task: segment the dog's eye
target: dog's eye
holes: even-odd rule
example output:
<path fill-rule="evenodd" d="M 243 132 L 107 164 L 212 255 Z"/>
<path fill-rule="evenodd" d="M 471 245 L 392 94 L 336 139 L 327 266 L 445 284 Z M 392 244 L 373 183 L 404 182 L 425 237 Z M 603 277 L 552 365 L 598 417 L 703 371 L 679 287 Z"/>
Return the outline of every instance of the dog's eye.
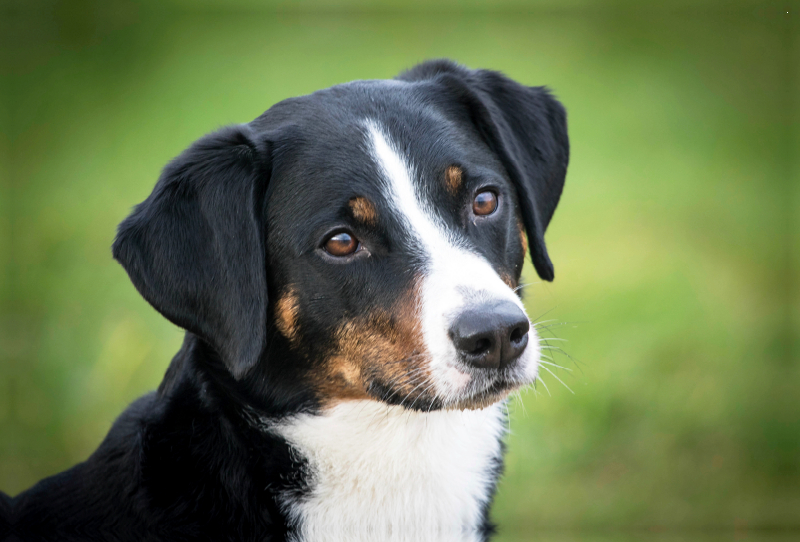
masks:
<path fill-rule="evenodd" d="M 330 254 L 337 257 L 343 257 L 355 253 L 360 247 L 359 241 L 353 236 L 346 232 L 340 232 L 333 235 L 324 243 L 323 248 Z"/>
<path fill-rule="evenodd" d="M 497 194 L 489 189 L 478 193 L 473 200 L 472 208 L 475 215 L 484 216 L 492 214 L 496 209 L 498 205 L 498 201 Z"/>

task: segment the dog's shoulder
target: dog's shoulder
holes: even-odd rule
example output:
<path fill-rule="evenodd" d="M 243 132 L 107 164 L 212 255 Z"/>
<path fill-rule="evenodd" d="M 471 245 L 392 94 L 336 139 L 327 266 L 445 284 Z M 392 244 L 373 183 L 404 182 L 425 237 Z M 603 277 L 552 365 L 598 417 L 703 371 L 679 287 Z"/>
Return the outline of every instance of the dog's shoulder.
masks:
<path fill-rule="evenodd" d="M 267 488 L 281 481 L 272 479 L 286 473 L 295 460 L 290 457 L 288 445 L 279 437 L 242 427 L 220 415 L 216 405 L 205 396 L 211 393 L 193 378 L 191 366 L 177 368 L 182 374 L 174 375 L 168 386 L 140 398 L 121 414 L 98 449 L 84 462 L 42 481 L 10 501 L 8 517 L 23 540 L 120 540 L 227 539 L 230 532 L 238 532 L 243 540 L 256 539 L 284 524 L 278 509 Z"/>
<path fill-rule="evenodd" d="M 155 394 L 151 393 L 134 402 L 116 421 L 101 445 L 89 459 L 53 476 L 44 479 L 12 500 L 10 507 L 10 517 L 13 522 L 13 530 L 24 540 L 45 540 L 55 535 L 62 540 L 83 540 L 93 531 L 101 533 L 105 525 L 129 533 L 132 537 L 143 533 L 132 507 L 119 505 L 136 485 L 135 481 L 141 449 L 142 420 L 146 419 L 155 410 L 157 400 Z"/>

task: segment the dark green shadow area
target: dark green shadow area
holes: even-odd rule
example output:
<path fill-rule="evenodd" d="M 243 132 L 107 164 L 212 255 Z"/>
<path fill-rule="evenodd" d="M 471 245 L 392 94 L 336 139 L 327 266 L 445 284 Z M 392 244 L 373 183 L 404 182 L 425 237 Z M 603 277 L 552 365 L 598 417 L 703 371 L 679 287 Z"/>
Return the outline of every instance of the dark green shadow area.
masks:
<path fill-rule="evenodd" d="M 150 4 L 29 4 L 4 22 L 3 187 L 0 196 L 0 262 L 3 266 L 0 317 L 0 488 L 12 494 L 90 455 L 126 404 L 157 385 L 182 336 L 141 299 L 109 252 L 116 225 L 150 191 L 162 166 L 196 138 L 224 124 L 249 121 L 281 99 L 353 79 L 390 77 L 419 61 L 445 55 L 472 67 L 496 68 L 525 84 L 548 84 L 568 108 L 573 157 L 562 202 L 546 235 L 557 281 L 543 285 L 529 266 L 525 270 L 528 312 L 551 326 L 541 332 L 569 355 L 552 351 L 553 375 L 543 371 L 543 383 L 512 401 L 508 464 L 493 513 L 505 540 L 730 540 L 789 540 L 785 531 L 747 531 L 748 527 L 788 527 L 800 525 L 800 399 L 798 261 L 800 247 L 797 130 L 798 14 L 746 3 L 640 11 L 585 1 L 559 7 L 511 2 L 459 12 L 442 10 L 402 12 L 396 3 L 368 14 L 359 3 L 302 4 L 303 12 L 256 10 L 244 0 L 231 9 L 209 1 L 191 13 Z M 571 529 L 623 526 L 657 529 L 577 535 Z M 658 529 L 702 528 L 682 535 Z M 701 530 L 714 527 L 729 529 L 717 535 Z"/>

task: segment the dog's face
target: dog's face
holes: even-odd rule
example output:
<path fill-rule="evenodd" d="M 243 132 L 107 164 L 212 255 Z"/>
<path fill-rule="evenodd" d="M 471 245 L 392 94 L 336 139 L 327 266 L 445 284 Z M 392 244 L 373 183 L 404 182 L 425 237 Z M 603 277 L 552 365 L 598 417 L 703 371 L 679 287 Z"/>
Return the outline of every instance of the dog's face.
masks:
<path fill-rule="evenodd" d="M 529 237 L 534 265 L 545 280 L 553 277 L 542 234 L 560 196 L 568 153 L 563 109 L 543 89 L 523 87 L 493 72 L 472 72 L 448 63 L 427 63 L 401 76 L 400 80 L 355 82 L 280 103 L 251 123 L 206 136 L 166 168 L 153 194 L 121 226 L 114 250 L 143 296 L 167 317 L 207 341 L 254 402 L 308 403 L 321 408 L 347 399 L 373 399 L 414 409 L 479 408 L 500 400 L 514 388 L 533 382 L 537 374 L 538 342 L 516 291 Z"/>
<path fill-rule="evenodd" d="M 494 401 L 511 387 L 532 381 L 536 374 L 536 341 L 529 338 L 529 323 L 515 290 L 523 260 L 522 228 L 514 189 L 500 163 L 474 131 L 425 106 L 417 96 L 401 94 L 404 83 L 380 82 L 369 85 L 370 103 L 366 106 L 356 93 L 324 92 L 290 106 L 308 111 L 308 121 L 300 126 L 302 144 L 288 142 L 280 163 L 273 164 L 273 189 L 267 203 L 266 239 L 271 282 L 277 294 L 273 312 L 275 325 L 292 349 L 317 362 L 309 367 L 309 377 L 325 399 L 370 398 L 421 408 L 480 406 Z"/>

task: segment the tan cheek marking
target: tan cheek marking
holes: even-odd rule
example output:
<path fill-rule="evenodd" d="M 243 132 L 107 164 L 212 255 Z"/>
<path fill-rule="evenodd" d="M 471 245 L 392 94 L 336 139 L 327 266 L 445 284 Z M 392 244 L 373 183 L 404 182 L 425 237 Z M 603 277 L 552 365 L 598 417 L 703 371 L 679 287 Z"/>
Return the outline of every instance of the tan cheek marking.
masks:
<path fill-rule="evenodd" d="M 323 406 L 329 407 L 346 400 L 365 399 L 377 399 L 367 391 L 372 380 L 390 388 L 395 397 L 400 399 L 415 391 L 415 387 L 430 377 L 417 310 L 417 287 L 411 292 L 389 310 L 374 310 L 367 315 L 344 322 L 336 332 L 335 345 L 324 366 L 316 371 L 317 388 L 323 400 Z M 426 388 L 426 383 L 417 389 L 416 394 Z M 407 403 L 411 402 L 416 396 L 412 395 Z"/>
<path fill-rule="evenodd" d="M 350 200 L 349 204 L 355 219 L 360 221 L 369 225 L 375 225 L 377 222 L 377 212 L 373 204 L 367 199 L 363 197 L 357 197 Z"/>
<path fill-rule="evenodd" d="M 457 166 L 449 166 L 445 173 L 445 185 L 447 189 L 452 195 L 456 195 L 462 186 L 463 178 L 463 170 Z"/>
<path fill-rule="evenodd" d="M 276 304 L 275 314 L 276 316 L 276 325 L 280 333 L 292 343 L 296 342 L 299 337 L 298 317 L 299 311 L 299 305 L 297 293 L 292 286 L 279 299 Z"/>

